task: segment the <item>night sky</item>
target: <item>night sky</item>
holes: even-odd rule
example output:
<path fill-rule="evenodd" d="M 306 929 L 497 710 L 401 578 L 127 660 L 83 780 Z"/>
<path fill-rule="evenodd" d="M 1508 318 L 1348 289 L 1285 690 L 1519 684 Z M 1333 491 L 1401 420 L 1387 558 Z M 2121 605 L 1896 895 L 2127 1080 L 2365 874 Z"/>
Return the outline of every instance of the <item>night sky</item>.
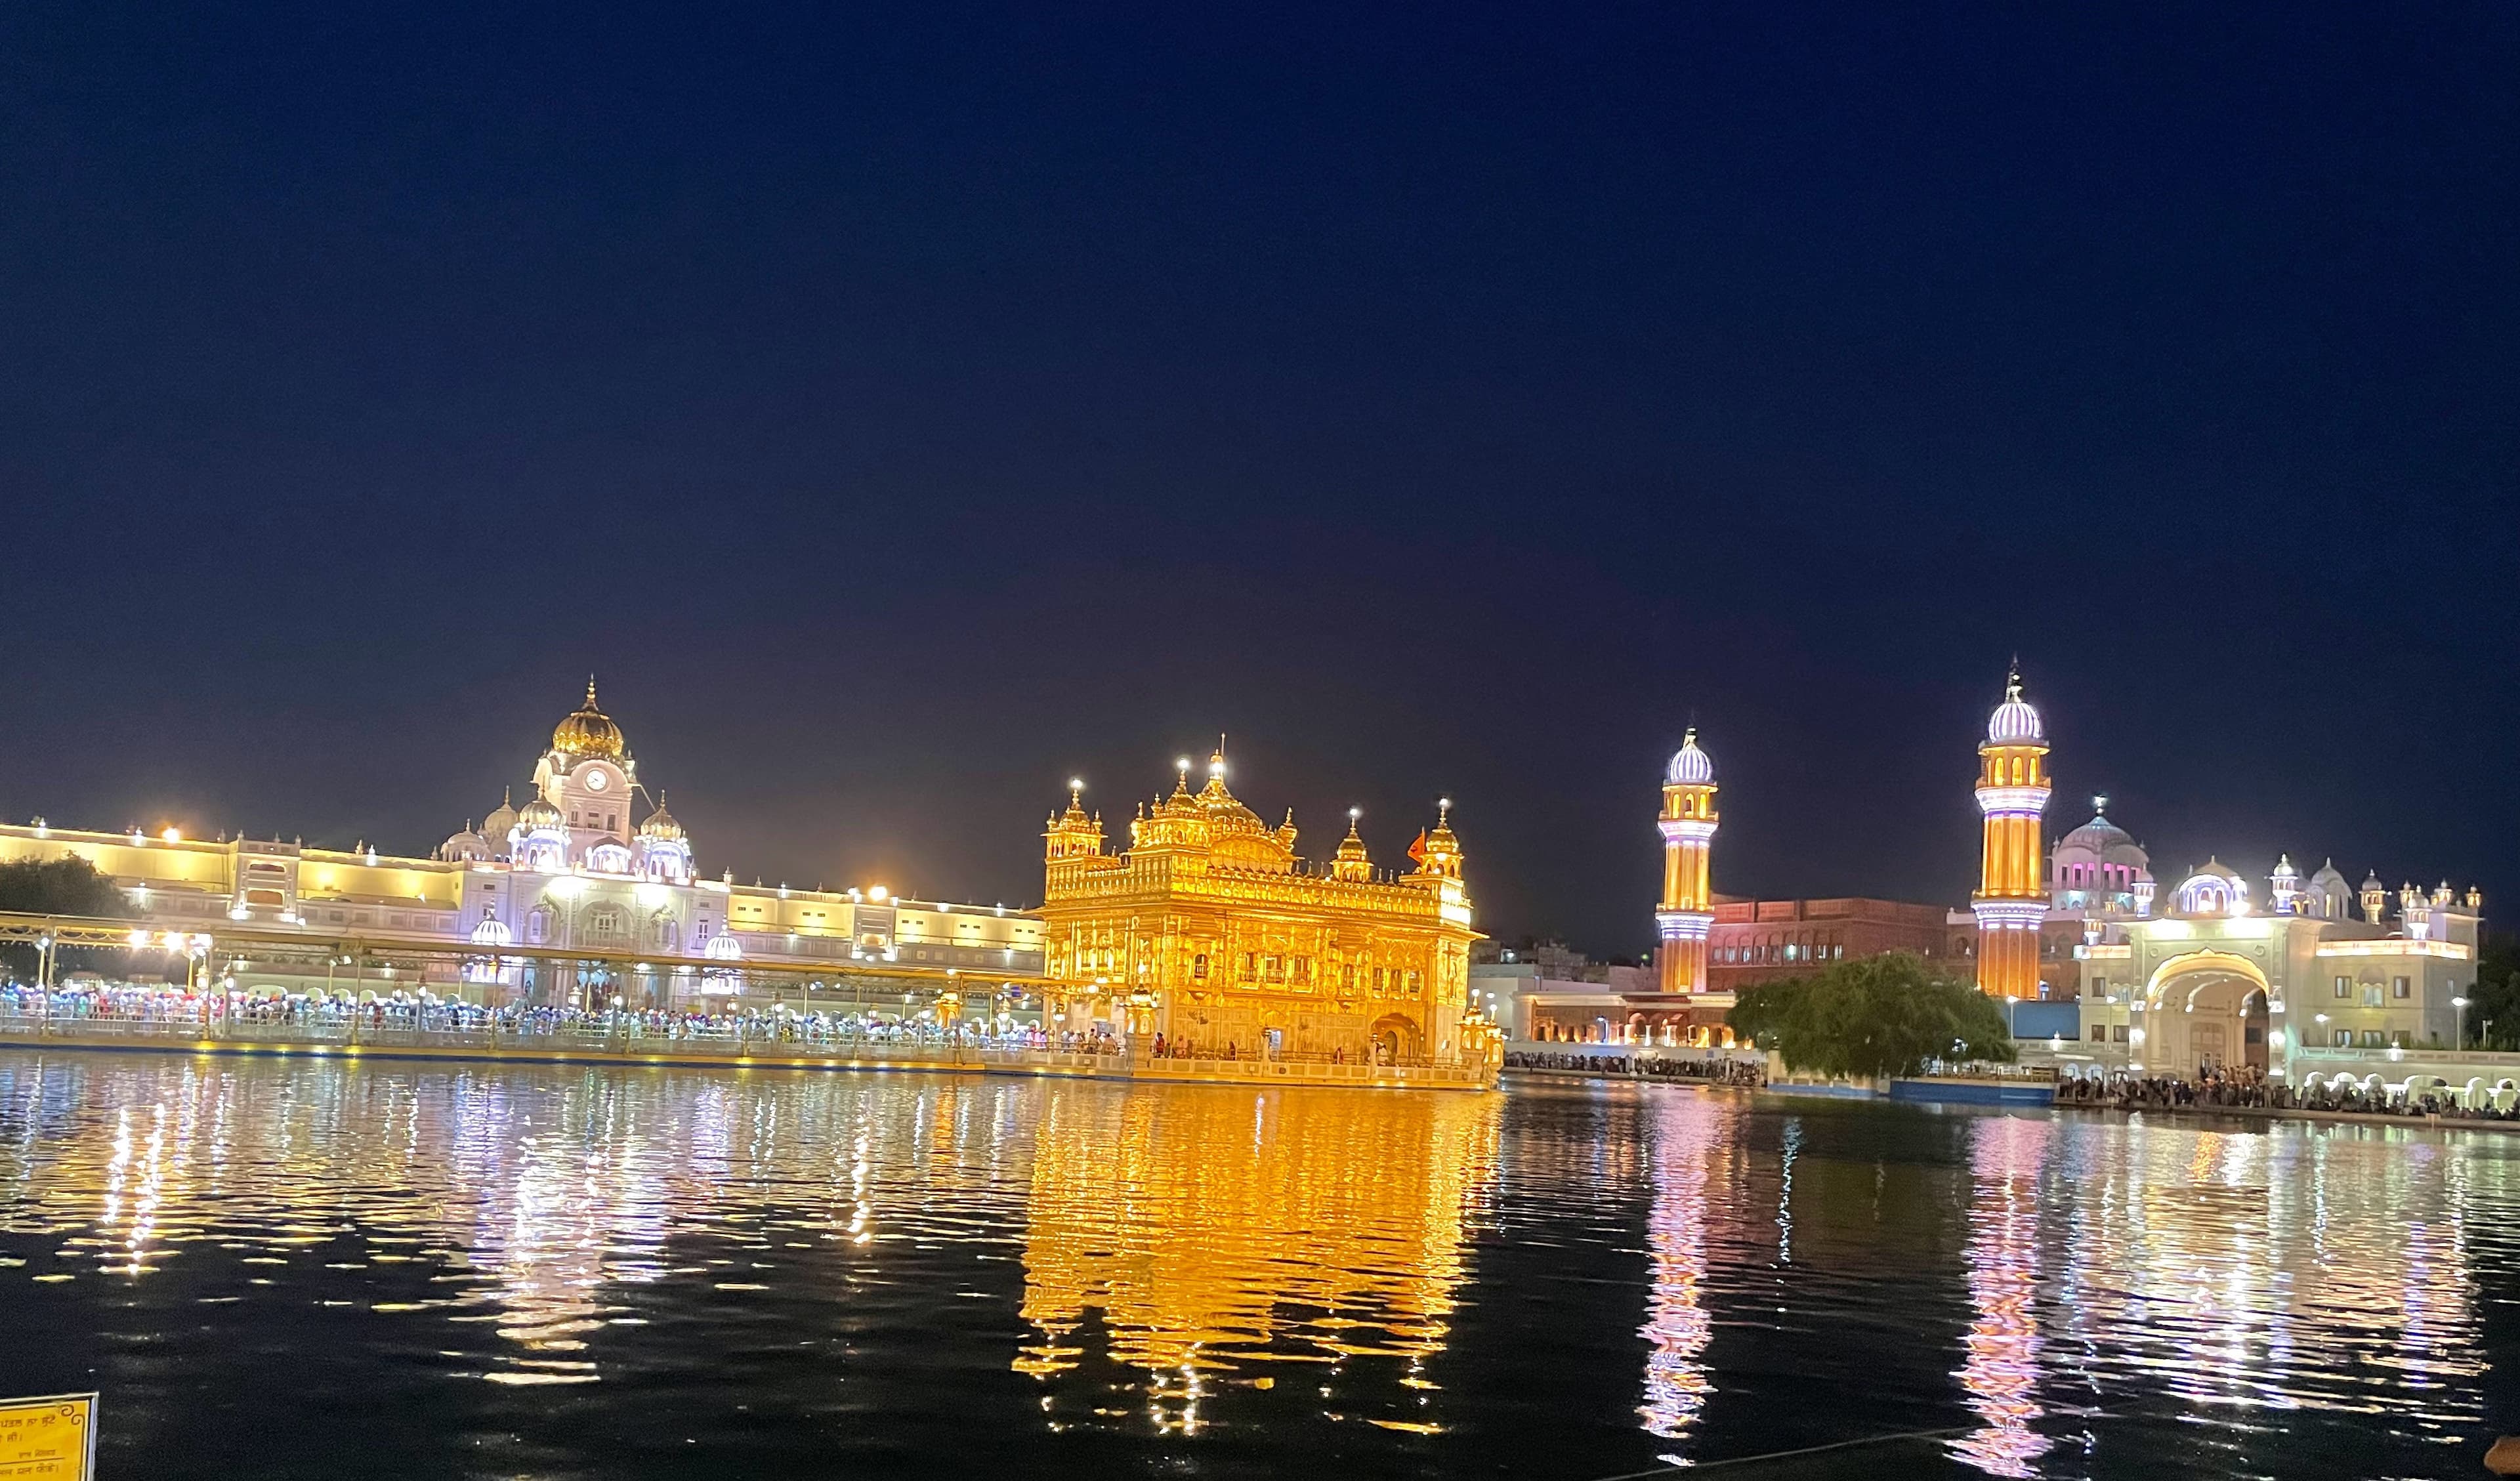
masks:
<path fill-rule="evenodd" d="M 1649 941 L 1659 768 L 1693 714 L 1724 782 L 1719 890 L 1964 901 L 1977 864 L 1973 749 L 2014 652 L 2056 743 L 2051 836 L 2103 789 L 2168 881 L 2211 852 L 2258 876 L 2274 859 L 2466 884 L 2520 913 L 2520 11 L 2507 4 L 2062 6 L 1008 7 L 118 7 L 82 0 L 0 10 L 0 506 L 8 510 L 0 815 L 70 826 L 183 825 L 423 852 L 518 785 L 590 673 L 712 873 L 1013 903 L 1039 894 L 1039 826 L 1075 773 L 1114 824 L 1227 731 L 1238 792 L 1325 855 L 1353 802 L 1384 863 L 1453 795 L 1485 929 L 1632 953 Z"/>

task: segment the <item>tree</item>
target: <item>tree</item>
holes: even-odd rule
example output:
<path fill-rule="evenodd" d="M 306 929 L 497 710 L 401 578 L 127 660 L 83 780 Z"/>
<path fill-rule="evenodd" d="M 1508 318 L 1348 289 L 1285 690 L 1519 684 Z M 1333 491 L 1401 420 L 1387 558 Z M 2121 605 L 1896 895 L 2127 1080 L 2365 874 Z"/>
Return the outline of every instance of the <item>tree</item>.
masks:
<path fill-rule="evenodd" d="M 0 862 L 0 912 L 34 915 L 125 918 L 136 914 L 116 882 L 83 858 L 73 856 L 58 859 Z M 37 949 L 30 944 L 0 946 L 0 963 L 20 977 L 33 977 L 37 967 Z M 85 962 L 98 955 L 94 949 L 78 949 L 68 960 Z"/>
<path fill-rule="evenodd" d="M 2466 1046 L 2472 1049 L 2520 1050 L 2520 934 L 2509 932 L 2488 932 L 2481 941 L 2475 981 L 2467 995 L 2471 1001 L 2464 1011 Z"/>
<path fill-rule="evenodd" d="M 1919 956 L 1893 953 L 1834 963 L 1816 974 L 1762 983 L 1743 991 L 1726 1019 L 1736 1035 L 1778 1052 L 1791 1069 L 1864 1078 L 1916 1073 L 1928 1060 L 2012 1060 L 2015 1054 L 2002 1009 L 1973 987 L 1934 975 Z"/>

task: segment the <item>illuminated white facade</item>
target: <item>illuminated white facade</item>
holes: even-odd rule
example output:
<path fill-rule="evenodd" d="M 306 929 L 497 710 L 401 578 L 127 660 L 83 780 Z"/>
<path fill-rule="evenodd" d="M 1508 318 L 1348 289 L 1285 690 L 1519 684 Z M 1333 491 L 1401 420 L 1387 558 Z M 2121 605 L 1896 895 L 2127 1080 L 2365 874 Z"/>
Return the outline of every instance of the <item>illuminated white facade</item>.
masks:
<path fill-rule="evenodd" d="M 2269 878 L 2264 902 L 2243 875 L 2213 859 L 2195 869 L 2175 888 L 2164 914 L 2110 921 L 2077 951 L 2083 970 L 2080 1058 L 2146 1073 L 2193 1076 L 2206 1065 L 2260 1068 L 2280 1079 L 2332 1078 L 2367 1060 L 2392 1083 L 2473 1038 L 2474 1024 L 2462 1022 L 2461 1001 L 2475 985 L 2482 893 L 2403 887 L 2392 920 L 2382 891 L 2362 920 L 2355 919 L 2332 865 L 2304 886 L 2286 859 Z"/>
<path fill-rule="evenodd" d="M 582 1002 L 591 983 L 635 1002 L 675 1002 L 741 990 L 736 964 L 968 973 L 975 983 L 1041 975 L 1041 918 L 1020 910 L 896 898 L 880 885 L 833 892 L 700 877 L 694 840 L 660 801 L 649 802 L 620 729 L 598 706 L 591 682 L 583 706 L 562 720 L 534 765 L 530 793 L 520 807 L 506 797 L 482 824 L 454 832 L 428 858 L 390 856 L 364 845 L 345 851 L 240 837 L 203 840 L 139 830 L 106 833 L 53 828 L 41 821 L 0 829 L 0 859 L 80 857 L 118 881 L 150 926 L 196 932 L 239 927 L 255 932 L 359 939 L 380 950 L 459 944 L 584 952 L 591 965 L 552 969 L 516 961 L 464 974 L 474 995 Z"/>

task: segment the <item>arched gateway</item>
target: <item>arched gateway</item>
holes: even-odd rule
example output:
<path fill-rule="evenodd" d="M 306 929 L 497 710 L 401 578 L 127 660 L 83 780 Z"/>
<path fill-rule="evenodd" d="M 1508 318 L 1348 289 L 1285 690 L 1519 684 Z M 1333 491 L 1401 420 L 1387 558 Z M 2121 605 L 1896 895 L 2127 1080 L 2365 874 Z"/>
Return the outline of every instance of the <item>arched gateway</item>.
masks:
<path fill-rule="evenodd" d="M 2171 958 L 2155 971 L 2145 989 L 2145 1037 L 2140 1062 L 2152 1072 L 2195 1077 L 2208 1062 L 2228 1069 L 2248 1065 L 2265 1071 L 2269 1066 L 2270 986 L 2261 969 L 2247 960 L 2222 952 L 2199 951 Z"/>

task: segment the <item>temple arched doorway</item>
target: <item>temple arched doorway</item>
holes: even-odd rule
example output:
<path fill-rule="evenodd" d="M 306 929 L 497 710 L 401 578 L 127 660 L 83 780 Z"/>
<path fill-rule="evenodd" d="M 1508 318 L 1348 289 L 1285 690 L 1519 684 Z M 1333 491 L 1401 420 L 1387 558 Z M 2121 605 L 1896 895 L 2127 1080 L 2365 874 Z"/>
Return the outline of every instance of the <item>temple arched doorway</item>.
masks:
<path fill-rule="evenodd" d="M 1420 1033 L 1415 1021 L 1404 1015 L 1395 1013 L 1376 1019 L 1371 1027 L 1369 1035 L 1374 1060 L 1378 1063 L 1395 1064 L 1414 1062 L 1420 1056 Z"/>
<path fill-rule="evenodd" d="M 2247 1066 L 2262 1072 L 2270 1068 L 2270 988 L 2260 968 L 2245 959 L 2220 952 L 2198 952 L 2172 959 L 2155 972 L 2145 992 L 2144 1042 L 2138 1061 L 2152 1072 L 2191 1078 L 2212 1069 L 2228 1073 Z"/>

